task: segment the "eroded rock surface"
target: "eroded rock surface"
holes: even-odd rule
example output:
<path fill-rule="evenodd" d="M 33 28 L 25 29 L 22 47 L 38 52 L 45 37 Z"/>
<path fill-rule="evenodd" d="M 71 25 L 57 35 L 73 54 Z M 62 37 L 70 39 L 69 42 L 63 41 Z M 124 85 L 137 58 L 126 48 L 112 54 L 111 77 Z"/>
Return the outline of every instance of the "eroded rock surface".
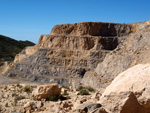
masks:
<path fill-rule="evenodd" d="M 89 86 L 96 88 L 106 87 L 121 71 L 122 73 L 118 76 L 106 90 L 100 99 L 100 104 L 98 101 L 101 95 L 100 91 L 94 94 L 85 96 L 78 95 L 80 92 L 72 92 L 75 90 L 73 89 L 64 94 L 68 93 L 71 99 L 69 100 L 53 102 L 45 101 L 45 99 L 40 101 L 33 100 L 31 96 L 31 92 L 27 93 L 23 93 L 23 86 L 12 86 L 16 88 L 7 88 L 7 86 L 2 86 L 1 89 L 0 110 L 6 112 L 4 111 L 39 112 L 48 112 L 52 113 L 56 112 L 60 112 L 64 113 L 69 112 L 75 112 L 78 106 L 86 105 L 94 103 L 102 106 L 90 112 L 95 113 L 100 112 L 105 113 L 150 113 L 149 93 L 150 91 L 149 86 L 150 64 L 142 65 L 138 65 L 130 69 L 128 68 L 140 63 L 145 63 L 150 62 L 150 44 L 149 40 L 150 32 L 150 21 L 142 23 L 132 24 L 92 23 L 79 23 L 75 24 L 59 25 L 55 26 L 50 34 L 41 36 L 37 45 L 32 47 L 28 47 L 24 49 L 21 53 L 17 55 L 14 62 L 4 69 L 3 68 L 3 73 L 10 77 L 23 79 L 35 82 L 42 83 L 56 83 L 67 86 L 71 86 L 76 88 L 80 85 Z M 19 93 L 19 97 L 15 94 L 9 95 L 13 92 L 17 92 L 17 91 L 22 93 Z M 123 72 L 123 71 L 127 69 L 129 70 Z M 15 99 L 17 96 L 17 102 Z M 12 99 L 14 101 L 8 101 Z"/>
<path fill-rule="evenodd" d="M 137 32 L 130 34 L 126 36 L 124 36 L 124 38 L 117 48 L 113 51 L 108 54 L 107 55 L 101 63 L 99 63 L 97 67 L 95 72 L 98 74 L 101 79 L 101 84 L 105 86 L 102 87 L 104 87 L 108 86 L 103 84 L 109 83 L 120 73 L 133 66 L 137 64 L 143 63 L 147 63 L 150 62 L 150 39 L 149 41 L 150 35 L 150 25 L 149 20 L 148 22 L 142 23 L 137 24 L 138 30 Z"/>
<path fill-rule="evenodd" d="M 103 62 L 106 55 L 118 47 L 122 41 L 126 38 L 126 36 L 137 31 L 137 24 L 122 24 L 112 23 L 90 22 L 81 22 L 81 23 L 58 25 L 54 27 L 49 35 L 41 35 L 41 36 L 37 45 L 32 47 L 28 47 L 24 49 L 21 53 L 17 55 L 13 64 L 8 67 L 3 71 L 7 76 L 16 78 L 15 77 L 28 80 L 35 82 L 46 83 L 56 83 L 66 85 L 72 85 L 72 81 L 75 81 L 80 84 L 80 80 L 84 77 L 85 79 L 84 74 L 88 71 L 94 72 L 95 68 L 96 68 L 98 63 Z M 98 85 L 93 86 L 91 81 L 91 87 L 100 87 Z M 86 82 L 87 80 L 82 80 L 84 81 Z"/>
<path fill-rule="evenodd" d="M 102 95 L 100 99 L 100 102 L 104 108 L 108 110 L 109 113 L 149 113 L 150 111 L 150 101 L 149 103 L 150 98 L 149 94 L 150 90 L 150 85 L 149 87 L 150 79 L 150 64 L 139 64 L 119 74 L 106 89 L 104 93 Z"/>
<path fill-rule="evenodd" d="M 61 91 L 61 87 L 60 89 L 59 86 L 56 84 L 50 84 L 48 85 L 42 85 L 40 86 L 32 92 L 32 94 L 35 100 L 36 99 L 37 100 L 48 99 L 52 97 L 56 97 L 60 95 Z"/>
<path fill-rule="evenodd" d="M 52 30 L 51 34 L 57 35 L 62 34 L 60 35 L 65 34 L 76 35 L 80 36 L 83 35 L 100 36 L 119 36 L 126 35 L 130 33 L 135 31 L 136 30 L 136 26 L 131 25 L 127 24 L 121 24 L 113 23 L 109 23 L 93 22 L 83 22 L 79 23 L 71 24 L 60 25 L 56 25 Z"/>

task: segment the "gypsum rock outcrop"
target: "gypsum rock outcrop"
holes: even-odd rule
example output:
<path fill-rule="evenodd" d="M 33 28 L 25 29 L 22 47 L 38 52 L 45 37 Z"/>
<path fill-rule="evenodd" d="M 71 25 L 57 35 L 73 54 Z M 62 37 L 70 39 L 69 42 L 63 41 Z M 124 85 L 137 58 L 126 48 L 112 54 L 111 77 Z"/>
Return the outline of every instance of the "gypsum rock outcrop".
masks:
<path fill-rule="evenodd" d="M 81 83 L 79 82 L 87 71 L 92 71 L 93 73 L 98 63 L 102 62 L 106 55 L 117 47 L 121 43 L 125 36 L 136 31 L 136 24 L 120 24 L 112 23 L 90 22 L 83 22 L 81 23 L 69 24 L 57 25 L 54 27 L 49 35 L 41 35 L 38 44 L 35 46 L 25 48 L 22 52 L 15 57 L 14 63 L 10 65 L 2 72 L 9 77 L 19 78 L 31 81 L 35 81 L 41 83 L 56 83 L 66 85 L 71 85 L 72 82 Z"/>

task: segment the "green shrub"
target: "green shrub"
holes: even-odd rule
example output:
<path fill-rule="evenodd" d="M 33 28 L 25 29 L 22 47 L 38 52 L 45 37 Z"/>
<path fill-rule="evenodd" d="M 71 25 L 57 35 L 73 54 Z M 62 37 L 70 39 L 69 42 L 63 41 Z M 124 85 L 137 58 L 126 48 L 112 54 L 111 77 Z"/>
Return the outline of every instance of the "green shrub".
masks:
<path fill-rule="evenodd" d="M 84 88 L 86 89 L 90 92 L 95 92 L 95 89 L 89 86 Z"/>
<path fill-rule="evenodd" d="M 50 96 L 45 100 L 50 101 L 57 101 L 59 99 L 60 95 L 56 95 L 58 96 Z"/>
<path fill-rule="evenodd" d="M 82 86 L 79 86 L 76 90 L 76 91 L 80 91 L 81 90 L 86 88 Z"/>
<path fill-rule="evenodd" d="M 19 82 L 16 86 L 16 87 L 20 87 L 20 86 Z"/>
<path fill-rule="evenodd" d="M 66 92 L 64 92 L 63 95 L 70 95 Z"/>
<path fill-rule="evenodd" d="M 30 46 L 36 45 L 34 43 L 27 41 L 18 41 L 6 36 L 0 35 L 0 59 L 1 61 L 6 60 L 7 61 L 11 59 L 12 61 L 16 55 L 17 54 L 22 51 L 25 47 Z"/>
<path fill-rule="evenodd" d="M 62 85 L 62 88 L 69 89 L 69 87 L 67 86 Z"/>
<path fill-rule="evenodd" d="M 37 88 L 37 86 L 35 84 L 34 86 L 30 86 L 33 88 Z"/>
<path fill-rule="evenodd" d="M 26 92 L 30 92 L 31 90 L 31 86 L 29 85 L 25 85 L 27 86 L 24 86 L 23 90 Z"/>
<path fill-rule="evenodd" d="M 82 89 L 79 91 L 79 95 L 89 95 L 89 91 L 86 89 Z"/>
<path fill-rule="evenodd" d="M 75 90 L 77 91 L 81 91 L 79 90 L 85 89 L 89 91 L 90 92 L 95 92 L 95 89 L 89 86 L 87 87 L 80 86 Z"/>

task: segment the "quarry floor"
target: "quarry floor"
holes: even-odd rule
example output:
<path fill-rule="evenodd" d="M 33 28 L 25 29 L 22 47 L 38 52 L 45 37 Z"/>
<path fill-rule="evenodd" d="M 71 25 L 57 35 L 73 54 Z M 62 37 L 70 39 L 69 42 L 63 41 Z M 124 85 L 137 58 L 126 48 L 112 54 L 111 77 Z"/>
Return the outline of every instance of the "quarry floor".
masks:
<path fill-rule="evenodd" d="M 24 81 L 17 79 L 19 80 L 15 79 L 12 79 L 8 77 L 6 77 L 2 75 L 0 75 L 0 85 L 4 85 L 15 84 L 24 84 L 37 85 L 41 85 L 36 83 L 25 81 Z"/>

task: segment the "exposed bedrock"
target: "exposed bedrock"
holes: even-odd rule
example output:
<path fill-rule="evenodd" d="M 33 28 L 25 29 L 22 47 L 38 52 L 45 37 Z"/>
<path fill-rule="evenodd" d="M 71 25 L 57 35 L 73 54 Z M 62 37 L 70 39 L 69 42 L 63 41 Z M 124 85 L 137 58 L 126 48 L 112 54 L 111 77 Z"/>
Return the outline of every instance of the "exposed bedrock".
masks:
<path fill-rule="evenodd" d="M 130 42 L 130 44 L 127 44 L 129 49 L 131 45 L 132 37 L 136 36 L 136 30 L 139 30 L 138 24 L 121 24 L 111 23 L 89 22 L 82 22 L 84 23 L 67 24 L 61 25 L 57 25 L 54 27 L 49 35 L 41 35 L 38 44 L 32 47 L 28 47 L 24 49 L 21 53 L 16 56 L 14 63 L 10 65 L 3 71 L 7 76 L 11 77 L 15 77 L 36 82 L 47 83 L 57 83 L 67 85 L 72 85 L 72 82 L 77 81 L 75 82 L 80 84 L 81 79 L 83 85 L 88 85 L 92 87 L 97 88 L 104 86 L 103 83 L 105 84 L 108 77 L 111 81 L 115 75 L 113 75 L 116 65 L 109 64 L 109 61 L 112 62 L 114 61 L 116 63 L 121 61 L 125 64 L 124 60 L 114 58 L 118 52 L 122 47 L 126 47 L 126 43 Z M 114 57 L 110 58 L 108 62 L 106 59 L 113 53 Z M 141 29 L 145 28 L 140 24 Z M 121 63 L 119 68 L 121 69 L 122 65 Z M 110 74 L 106 75 L 110 70 Z M 127 57 L 131 57 L 128 54 Z M 125 60 L 128 64 L 130 63 Z M 111 66 L 110 69 L 107 68 Z M 125 55 L 121 57 L 125 57 Z M 95 73 L 95 69 L 97 70 Z M 112 72 L 112 76 L 110 75 Z M 91 74 L 94 73 L 94 75 Z"/>
<path fill-rule="evenodd" d="M 35 46 L 38 47 L 47 48 L 56 49 L 79 50 L 92 50 L 90 49 L 99 50 L 112 50 L 116 48 L 118 44 L 119 39 L 116 37 L 106 37 L 90 36 L 72 36 L 66 35 L 68 36 L 62 35 L 57 35 L 59 36 L 51 35 L 41 35 L 41 36 L 37 45 Z"/>
<path fill-rule="evenodd" d="M 126 35 L 128 34 L 136 31 L 136 26 L 132 24 L 126 24 L 110 23 L 94 22 L 80 22 L 82 23 L 68 24 L 57 25 L 52 29 L 51 34 L 54 35 L 67 35 L 65 34 L 74 35 L 80 36 L 84 35 L 99 36 L 119 36 Z"/>
<path fill-rule="evenodd" d="M 82 84 L 87 86 L 91 86 L 95 88 L 104 87 L 108 86 L 115 77 L 120 73 L 135 65 L 142 63 L 142 64 L 149 63 L 150 61 L 150 21 L 148 21 L 146 22 L 137 24 L 138 31 L 134 33 L 129 34 L 125 36 L 119 37 L 118 39 L 122 38 L 121 39 L 116 49 L 115 49 L 106 55 L 102 62 L 98 63 L 97 68 L 96 66 L 95 72 L 88 71 L 82 80 Z M 94 82 L 92 82 L 90 80 L 96 81 L 100 81 L 96 83 Z M 88 82 L 89 80 L 90 82 Z"/>

